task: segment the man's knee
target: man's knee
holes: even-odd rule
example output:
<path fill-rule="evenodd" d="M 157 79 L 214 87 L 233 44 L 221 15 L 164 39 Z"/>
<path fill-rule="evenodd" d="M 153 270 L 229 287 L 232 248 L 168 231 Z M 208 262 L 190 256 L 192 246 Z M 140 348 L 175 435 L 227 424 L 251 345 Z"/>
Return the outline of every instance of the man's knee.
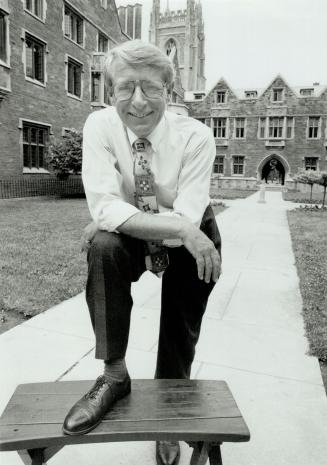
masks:
<path fill-rule="evenodd" d="M 126 252 L 126 248 L 127 246 L 125 238 L 123 235 L 112 232 L 104 231 L 99 230 L 94 237 L 91 244 L 89 251 L 89 255 L 99 257 L 103 257 L 112 258 L 119 256 L 122 252 Z"/>

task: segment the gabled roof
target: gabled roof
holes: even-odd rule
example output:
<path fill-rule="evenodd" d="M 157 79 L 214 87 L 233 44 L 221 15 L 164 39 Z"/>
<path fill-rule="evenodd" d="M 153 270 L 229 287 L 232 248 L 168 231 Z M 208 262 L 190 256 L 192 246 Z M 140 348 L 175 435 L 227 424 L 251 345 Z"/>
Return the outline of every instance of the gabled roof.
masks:
<path fill-rule="evenodd" d="M 253 87 L 249 87 L 245 88 L 237 89 L 232 88 L 227 81 L 227 80 L 222 77 L 215 84 L 206 95 L 202 101 L 206 99 L 219 84 L 225 84 L 226 88 L 235 95 L 238 99 L 243 100 L 241 99 L 247 100 L 260 98 L 267 90 L 274 86 L 275 82 L 280 79 L 283 83 L 296 97 L 301 98 L 306 98 L 300 93 L 301 89 L 313 89 L 313 93 L 312 97 L 318 97 L 322 95 L 327 89 L 327 85 L 315 84 L 311 86 L 310 85 L 296 86 L 290 86 L 286 80 L 280 74 L 276 74 L 278 75 L 272 80 L 268 86 L 263 88 Z M 195 92 L 187 92 L 187 101 L 198 101 L 193 98 L 193 94 L 198 92 L 194 91 Z M 249 91 L 257 91 L 257 96 L 255 97 L 247 98 L 245 93 Z"/>

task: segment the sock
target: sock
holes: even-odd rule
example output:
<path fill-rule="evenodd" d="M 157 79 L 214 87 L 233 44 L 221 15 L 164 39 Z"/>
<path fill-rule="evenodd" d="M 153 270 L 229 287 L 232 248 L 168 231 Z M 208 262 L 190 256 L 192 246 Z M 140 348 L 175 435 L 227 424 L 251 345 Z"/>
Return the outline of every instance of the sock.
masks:
<path fill-rule="evenodd" d="M 115 359 L 105 360 L 104 363 L 104 375 L 107 381 L 110 382 L 122 382 L 128 374 L 125 362 L 125 361 L 124 357 L 123 359 Z"/>

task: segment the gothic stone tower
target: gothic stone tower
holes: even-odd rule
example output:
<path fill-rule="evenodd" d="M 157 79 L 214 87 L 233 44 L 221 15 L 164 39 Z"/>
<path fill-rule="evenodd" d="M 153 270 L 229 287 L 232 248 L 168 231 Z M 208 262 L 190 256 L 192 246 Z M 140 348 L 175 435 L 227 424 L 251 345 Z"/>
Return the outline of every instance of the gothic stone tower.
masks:
<path fill-rule="evenodd" d="M 160 0 L 153 0 L 153 6 L 152 10 L 149 34 L 149 41 L 157 46 L 168 54 L 174 47 L 177 52 L 177 58 L 183 87 L 185 91 L 201 91 L 205 90 L 206 80 L 204 73 L 205 56 L 204 51 L 205 36 L 204 35 L 204 25 L 202 17 L 202 8 L 199 0 L 187 0 L 187 6 L 185 10 L 170 11 L 168 0 L 165 13 L 160 13 Z"/>

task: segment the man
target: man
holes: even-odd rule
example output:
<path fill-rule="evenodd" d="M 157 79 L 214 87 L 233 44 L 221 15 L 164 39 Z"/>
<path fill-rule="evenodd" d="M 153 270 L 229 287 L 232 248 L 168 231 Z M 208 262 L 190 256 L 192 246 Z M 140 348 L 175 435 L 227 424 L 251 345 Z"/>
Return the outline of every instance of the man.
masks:
<path fill-rule="evenodd" d="M 132 303 L 131 286 L 147 268 L 158 274 L 162 274 L 162 302 L 156 378 L 189 378 L 202 319 L 209 295 L 220 274 L 220 236 L 209 202 L 210 175 L 215 154 L 215 143 L 210 129 L 197 121 L 165 111 L 168 94 L 172 91 L 174 73 L 170 59 L 155 46 L 136 40 L 119 45 L 109 52 L 105 65 L 106 78 L 115 106 L 92 113 L 84 126 L 82 176 L 89 208 L 95 225 L 87 227 L 85 239 L 91 244 L 88 250 L 88 276 L 86 297 L 96 338 L 96 358 L 104 359 L 104 371 L 90 391 L 72 407 L 64 422 L 63 431 L 70 435 L 87 433 L 97 425 L 114 402 L 130 393 L 130 380 L 125 363 Z M 156 450 L 158 464 L 177 464 L 180 452 L 178 443 L 159 442 Z"/>

